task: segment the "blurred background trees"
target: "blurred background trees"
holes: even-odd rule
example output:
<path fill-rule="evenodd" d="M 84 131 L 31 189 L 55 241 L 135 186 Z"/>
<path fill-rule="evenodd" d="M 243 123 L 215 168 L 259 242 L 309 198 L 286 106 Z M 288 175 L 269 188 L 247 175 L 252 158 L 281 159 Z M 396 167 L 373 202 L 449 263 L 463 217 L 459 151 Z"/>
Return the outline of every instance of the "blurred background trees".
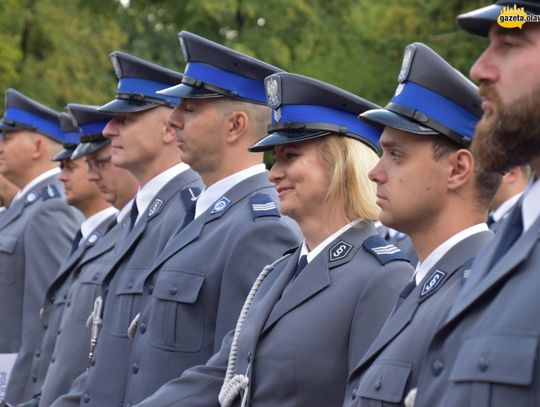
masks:
<path fill-rule="evenodd" d="M 406 0 L 265 0 L 73 0 L 62 2 L 55 0 L 1 0 L 0 8 L 0 90 L 13 87 L 54 108 L 61 109 L 69 102 L 100 104 L 114 96 L 116 80 L 107 55 L 114 50 L 122 50 L 176 70 L 184 69 L 177 33 L 182 30 L 191 31 L 276 65 L 285 70 L 314 77 L 336 85 L 383 105 L 391 98 L 394 89 L 404 46 L 418 40 L 432 47 L 467 76 L 472 63 L 484 48 L 486 40 L 463 33 L 455 23 L 456 14 L 488 4 L 486 0 Z"/>

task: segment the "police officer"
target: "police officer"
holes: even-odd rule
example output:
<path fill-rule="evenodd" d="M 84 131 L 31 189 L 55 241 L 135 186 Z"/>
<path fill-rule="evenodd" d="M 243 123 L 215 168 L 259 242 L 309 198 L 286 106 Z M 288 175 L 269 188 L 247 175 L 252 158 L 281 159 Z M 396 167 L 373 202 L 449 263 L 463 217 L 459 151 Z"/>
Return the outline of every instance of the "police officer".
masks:
<path fill-rule="evenodd" d="M 52 355 L 55 359 L 49 364 L 45 378 L 41 382 L 41 394 L 38 405 L 48 406 L 57 398 L 68 391 L 73 379 L 85 371 L 89 363 L 89 352 L 99 333 L 100 308 L 103 304 L 104 298 L 103 284 L 114 258 L 114 247 L 118 244 L 122 230 L 121 224 L 130 211 L 133 196 L 137 193 L 138 183 L 134 176 L 128 171 L 112 165 L 110 140 L 102 135 L 102 131 L 112 114 L 98 111 L 97 107 L 70 103 L 66 108 L 76 119 L 81 130 L 80 143 L 72 155 L 73 160 L 86 160 L 85 164 L 88 168 L 88 180 L 94 183 L 103 195 L 105 200 L 119 211 L 114 220 L 108 223 L 106 231 L 78 263 L 73 271 L 72 282 L 67 293 L 68 306 L 64 309 Z M 91 318 L 89 330 L 87 326 L 88 317 L 96 307 L 95 318 Z"/>
<path fill-rule="evenodd" d="M 124 384 L 128 375 L 131 342 L 127 336 L 130 323 L 139 311 L 141 297 L 153 288 L 144 286 L 146 273 L 173 233 L 182 224 L 187 207 L 200 192 L 202 185 L 200 177 L 186 164 L 181 161 L 174 133 L 168 128 L 166 121 L 173 108 L 179 101 L 178 97 L 156 94 L 158 90 L 179 84 L 182 76 L 173 71 L 122 52 L 112 52 L 111 59 L 119 80 L 116 98 L 99 109 L 114 114 L 102 133 L 111 140 L 112 164 L 130 171 L 138 181 L 139 189 L 131 206 L 129 215 L 124 221 L 119 243 L 115 249 L 115 261 L 106 273 L 111 278 L 105 282 L 107 294 L 103 307 L 103 323 L 90 368 L 72 387 L 68 393 L 54 402 L 53 406 L 90 405 L 101 406 L 119 404 L 119 394 L 123 395 Z"/>
<path fill-rule="evenodd" d="M 219 403 L 223 406 L 242 405 L 265 406 L 291 405 L 302 406 L 341 406 L 349 365 L 367 349 L 393 306 L 394 298 L 412 275 L 412 270 L 399 251 L 377 235 L 373 222 L 379 211 L 375 204 L 375 188 L 366 175 L 377 161 L 376 151 L 381 130 L 356 120 L 357 113 L 376 106 L 361 98 L 325 83 L 296 74 L 278 73 L 266 78 L 267 104 L 273 108 L 273 123 L 268 127 L 270 134 L 249 149 L 256 152 L 273 149 L 277 158 L 268 177 L 277 187 L 283 213 L 297 221 L 304 235 L 304 243 L 290 250 L 261 273 L 248 296 L 234 332 L 228 334 L 220 350 L 206 364 L 186 371 L 182 377 L 167 384 L 138 406 L 207 406 Z M 360 345 L 356 348 L 348 346 L 352 340 Z"/>
<path fill-rule="evenodd" d="M 39 345 L 40 332 L 48 327 L 40 323 L 39 310 L 43 302 L 45 291 L 58 271 L 62 261 L 69 252 L 73 238 L 82 219 L 81 213 L 76 209 L 67 205 L 64 199 L 63 189 L 57 178 L 60 170 L 51 159 L 61 148 L 64 138 L 59 121 L 59 114 L 13 89 L 8 89 L 6 93 L 6 107 L 0 126 L 3 137 L 0 143 L 0 172 L 20 189 L 6 212 L 0 219 L 0 317 L 2 321 L 0 329 L 0 352 L 18 354 L 7 388 L 6 401 L 13 404 L 21 401 L 34 351 Z"/>
<path fill-rule="evenodd" d="M 27 371 L 16 371 L 19 376 L 28 378 L 25 390 L 22 396 L 22 400 L 28 400 L 33 397 L 33 402 L 24 405 L 37 405 L 38 394 L 50 361 L 54 362 L 53 348 L 59 331 L 59 327 L 64 308 L 71 305 L 67 298 L 67 294 L 73 280 L 75 270 L 79 262 L 83 261 L 90 248 L 95 245 L 104 234 L 109 224 L 116 213 L 116 209 L 110 206 L 105 200 L 96 185 L 87 179 L 87 170 L 84 162 L 81 158 L 73 159 L 72 155 L 79 141 L 79 128 L 73 117 L 69 114 L 64 112 L 59 115 L 62 130 L 64 134 L 64 149 L 54 156 L 52 160 L 60 163 L 61 172 L 58 179 L 63 183 L 67 203 L 75 207 L 81 211 L 85 218 L 75 236 L 71 250 L 47 290 L 40 314 L 42 325 L 48 325 L 47 329 L 42 331 L 39 345 L 32 350 L 33 358 L 30 365 L 26 366 Z"/>
<path fill-rule="evenodd" d="M 247 148 L 260 138 L 270 120 L 270 109 L 265 106 L 264 77 L 275 72 L 277 68 L 191 33 L 181 32 L 180 37 L 187 65 L 182 84 L 162 93 L 183 98 L 168 120 L 176 133 L 183 160 L 199 172 L 206 186 L 193 208 L 194 220 L 172 239 L 145 275 L 149 295 L 143 298 L 140 316 L 125 314 L 130 318 L 133 349 L 128 360 L 127 382 L 124 388 L 116 384 L 114 403 L 134 404 L 148 396 L 188 367 L 205 362 L 219 347 L 223 336 L 233 328 L 244 299 L 255 278 L 264 265 L 281 255 L 284 251 L 298 242 L 298 237 L 291 227 L 292 220 L 282 218 L 279 212 L 275 188 L 268 182 L 262 154 L 250 154 Z M 112 399 L 99 398 L 94 405 L 102 405 Z"/>
<path fill-rule="evenodd" d="M 475 170 L 475 162 L 469 148 L 475 126 L 481 115 L 480 102 L 476 86 L 423 43 L 414 43 L 406 47 L 396 93 L 385 109 L 370 110 L 360 115 L 363 119 L 386 126 L 380 140 L 383 153 L 381 160 L 370 173 L 370 178 L 377 183 L 378 204 L 382 210 L 381 219 L 385 224 L 405 232 L 410 236 L 420 260 L 417 266 L 414 278 L 401 293 L 394 311 L 368 350 L 356 364 L 350 377 L 344 406 L 402 406 L 410 389 L 416 386 L 420 365 L 433 331 L 447 313 L 461 287 L 472 260 L 493 235 L 485 223 L 488 205 L 496 191 L 501 178 L 499 174 Z"/>
<path fill-rule="evenodd" d="M 540 134 L 538 126 L 538 105 L 540 101 L 540 67 L 537 62 L 540 54 L 540 25 L 526 22 L 521 29 L 500 27 L 496 21 L 504 7 L 521 9 L 528 14 L 540 15 L 540 2 L 518 1 L 497 1 L 492 5 L 458 16 L 458 22 L 462 28 L 475 34 L 489 37 L 489 45 L 471 68 L 471 77 L 479 83 L 484 113 L 476 129 L 473 152 L 483 168 L 502 172 L 513 166 L 530 163 L 536 177 L 512 212 L 499 228 L 494 238 L 475 260 L 471 273 L 444 322 L 435 332 L 422 367 L 422 374 L 419 380 L 415 406 L 536 406 L 540 397 L 539 323 L 540 299 L 538 292 L 540 257 L 540 184 Z"/>

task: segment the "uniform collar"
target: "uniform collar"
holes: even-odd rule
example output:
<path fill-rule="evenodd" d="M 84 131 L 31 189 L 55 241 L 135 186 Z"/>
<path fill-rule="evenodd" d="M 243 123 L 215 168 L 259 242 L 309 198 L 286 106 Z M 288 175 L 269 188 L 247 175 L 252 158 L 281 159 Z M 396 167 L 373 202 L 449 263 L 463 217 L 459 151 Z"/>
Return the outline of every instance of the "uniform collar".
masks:
<path fill-rule="evenodd" d="M 18 191 L 13 200 L 14 201 L 24 196 L 29 192 L 37 185 L 47 178 L 54 176 L 58 176 L 61 171 L 59 167 L 55 167 L 42 173 L 28 183 L 22 190 Z"/>
<path fill-rule="evenodd" d="M 143 187 L 140 188 L 136 196 L 136 201 L 138 212 L 137 222 L 145 212 L 158 192 L 172 179 L 190 168 L 186 163 L 179 163 L 159 174 L 146 183 Z"/>
<path fill-rule="evenodd" d="M 502 203 L 497 209 L 492 212 L 492 215 L 494 222 L 497 222 L 504 218 L 510 213 L 510 209 L 515 205 L 521 196 L 522 196 L 523 192 L 521 192 L 511 197 Z"/>
<path fill-rule="evenodd" d="M 417 285 L 421 282 L 426 275 L 446 253 L 461 241 L 477 233 L 485 231 L 489 231 L 489 229 L 485 223 L 480 223 L 463 230 L 454 235 L 448 239 L 431 252 L 424 260 L 423 262 L 419 261 L 414 276 Z"/>
<path fill-rule="evenodd" d="M 345 225 L 330 236 L 328 237 L 311 251 L 308 250 L 305 240 L 302 244 L 301 250 L 300 257 L 303 255 L 307 255 L 307 260 L 308 264 L 331 243 L 339 236 L 344 233 L 351 228 L 357 225 L 361 220 L 356 220 Z"/>
<path fill-rule="evenodd" d="M 111 206 L 98 212 L 87 218 L 81 225 L 82 240 L 86 240 L 91 233 L 105 220 L 116 213 L 117 209 Z"/>
<path fill-rule="evenodd" d="M 224 195 L 233 187 L 239 183 L 252 176 L 265 172 L 266 168 L 264 164 L 258 164 L 235 173 L 216 182 L 202 192 L 197 200 L 196 204 L 195 219 L 207 210 L 213 204 Z"/>
<path fill-rule="evenodd" d="M 523 233 L 527 232 L 528 229 L 533 225 L 536 220 L 540 215 L 540 177 L 530 184 L 526 191 L 525 190 L 522 206 L 523 223 L 524 229 Z"/>

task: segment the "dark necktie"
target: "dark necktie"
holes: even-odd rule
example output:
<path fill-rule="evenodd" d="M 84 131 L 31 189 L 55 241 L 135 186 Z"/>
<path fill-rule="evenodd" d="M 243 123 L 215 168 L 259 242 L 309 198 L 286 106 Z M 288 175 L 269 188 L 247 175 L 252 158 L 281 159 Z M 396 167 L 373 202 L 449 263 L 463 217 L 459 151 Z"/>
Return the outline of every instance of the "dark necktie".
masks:
<path fill-rule="evenodd" d="M 413 280 L 408 283 L 404 288 L 401 293 L 400 293 L 393 311 L 395 313 L 416 286 L 416 282 L 414 278 L 413 279 Z"/>
<path fill-rule="evenodd" d="M 130 215 L 130 226 L 129 230 L 131 231 L 133 228 L 135 224 L 139 213 L 138 210 L 136 202 L 136 200 L 134 200 L 131 208 Z"/>
<path fill-rule="evenodd" d="M 182 224 L 179 230 L 180 231 L 188 225 L 194 219 L 196 208 L 196 201 L 191 201 L 187 208 L 186 209 L 186 213 Z"/>
<path fill-rule="evenodd" d="M 297 267 L 295 272 L 292 277 L 290 281 L 294 281 L 300 273 L 306 266 L 308 264 L 307 259 L 307 255 L 302 255 L 299 259 Z"/>
<path fill-rule="evenodd" d="M 105 231 L 105 235 L 106 234 L 113 228 L 118 224 L 117 218 L 115 217 L 116 218 L 112 220 L 107 227 Z"/>
<path fill-rule="evenodd" d="M 512 246 L 522 233 L 523 231 L 523 223 L 521 203 L 516 205 L 507 220 L 509 224 L 499 244 L 495 254 L 492 266 L 496 264 Z"/>
<path fill-rule="evenodd" d="M 492 213 L 491 213 L 488 215 L 487 222 L 486 221 L 488 228 L 492 229 L 492 226 L 496 223 Z"/>
<path fill-rule="evenodd" d="M 81 229 L 79 229 L 75 236 L 73 240 L 71 249 L 70 254 L 71 255 L 76 251 L 79 246 L 80 242 L 82 238 L 82 234 Z"/>

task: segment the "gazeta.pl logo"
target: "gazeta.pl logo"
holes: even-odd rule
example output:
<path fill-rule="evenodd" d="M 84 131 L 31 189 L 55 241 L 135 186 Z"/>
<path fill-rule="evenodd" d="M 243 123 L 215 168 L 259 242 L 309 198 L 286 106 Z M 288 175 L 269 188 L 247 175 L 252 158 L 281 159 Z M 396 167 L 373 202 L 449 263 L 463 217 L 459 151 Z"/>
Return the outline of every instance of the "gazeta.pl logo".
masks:
<path fill-rule="evenodd" d="M 509 6 L 504 7 L 497 18 L 497 22 L 501 27 L 506 28 L 517 28 L 522 29 L 523 24 L 527 22 L 540 22 L 540 15 L 528 14 L 525 11 L 523 7 L 519 8 L 514 4 L 513 8 Z"/>

